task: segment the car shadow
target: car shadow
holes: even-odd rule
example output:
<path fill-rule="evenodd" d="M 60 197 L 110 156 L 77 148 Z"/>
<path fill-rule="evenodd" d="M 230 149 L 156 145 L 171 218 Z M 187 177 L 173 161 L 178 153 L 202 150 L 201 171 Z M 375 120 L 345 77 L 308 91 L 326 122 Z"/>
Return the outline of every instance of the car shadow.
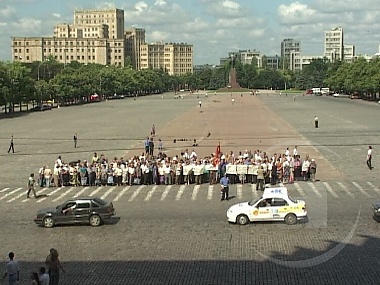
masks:
<path fill-rule="evenodd" d="M 118 223 L 119 222 L 121 218 L 119 217 L 115 217 L 117 216 L 113 217 L 112 217 L 108 220 L 104 221 L 104 225 L 114 225 Z"/>

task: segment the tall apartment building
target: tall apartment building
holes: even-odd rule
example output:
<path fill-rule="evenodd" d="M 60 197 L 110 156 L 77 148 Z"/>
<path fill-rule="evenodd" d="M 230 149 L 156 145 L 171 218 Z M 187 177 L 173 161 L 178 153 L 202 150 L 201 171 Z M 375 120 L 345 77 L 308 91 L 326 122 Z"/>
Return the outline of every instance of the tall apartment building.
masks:
<path fill-rule="evenodd" d="M 53 32 L 54 37 L 12 37 L 11 41 L 12 55 L 12 60 L 17 61 L 31 63 L 36 61 L 41 62 L 52 56 L 58 61 L 65 64 L 74 61 L 85 64 L 94 63 L 105 65 L 113 65 L 124 66 L 129 59 L 133 67 L 138 70 L 149 67 L 156 68 L 165 68 L 171 74 L 179 75 L 189 72 L 193 73 L 193 46 L 186 44 L 165 44 L 162 48 L 146 45 L 145 40 L 145 30 L 140 28 L 133 28 L 124 30 L 124 11 L 119 9 L 107 9 L 105 10 L 94 10 L 74 11 L 74 20 L 73 24 L 68 24 L 64 23 L 56 25 Z M 143 58 L 140 54 L 141 49 L 145 54 Z M 160 57 L 165 61 L 162 64 Z"/>
<path fill-rule="evenodd" d="M 155 69 L 163 69 L 171 75 L 183 75 L 189 73 L 193 73 L 193 45 L 185 43 L 164 43 L 145 44 L 140 45 L 140 53 L 141 69 L 146 69 L 150 68 Z"/>
<path fill-rule="evenodd" d="M 350 63 L 352 63 L 355 59 L 355 46 L 353 45 L 344 45 L 344 54 L 343 58 L 345 62 Z"/>
<path fill-rule="evenodd" d="M 344 58 L 344 47 L 343 32 L 343 28 L 341 27 L 337 27 L 333 29 L 325 32 L 325 33 L 324 56 L 333 62 L 338 61 L 342 61 Z"/>
<path fill-rule="evenodd" d="M 281 68 L 284 69 L 297 70 L 301 70 L 300 58 L 301 54 L 301 42 L 297 40 L 295 40 L 291 38 L 286 38 L 288 39 L 284 39 L 281 43 L 281 56 L 282 64 Z"/>
<path fill-rule="evenodd" d="M 129 56 L 132 64 L 132 67 L 137 70 L 141 70 L 140 53 L 140 46 L 144 44 L 145 44 L 145 29 L 137 28 L 126 29 L 124 34 L 126 42 L 125 45 L 126 52 L 126 56 Z"/>

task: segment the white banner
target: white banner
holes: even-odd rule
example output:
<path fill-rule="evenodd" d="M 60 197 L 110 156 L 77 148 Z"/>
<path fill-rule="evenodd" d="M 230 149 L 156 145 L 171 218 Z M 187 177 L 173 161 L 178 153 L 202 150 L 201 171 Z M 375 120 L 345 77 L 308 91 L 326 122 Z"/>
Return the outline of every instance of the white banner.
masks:
<path fill-rule="evenodd" d="M 183 165 L 183 175 L 189 175 L 190 171 L 192 171 L 193 167 L 193 165 Z"/>
<path fill-rule="evenodd" d="M 193 169 L 194 173 L 194 175 L 202 175 L 204 172 L 204 165 L 195 165 Z"/>
<path fill-rule="evenodd" d="M 226 173 L 229 174 L 237 174 L 237 172 L 236 165 L 233 165 L 230 164 L 226 165 Z"/>
<path fill-rule="evenodd" d="M 257 175 L 258 166 L 256 165 L 249 165 L 248 168 L 248 174 L 255 175 Z"/>
<path fill-rule="evenodd" d="M 236 165 L 237 170 L 237 174 L 240 175 L 247 174 L 248 166 L 249 165 Z"/>

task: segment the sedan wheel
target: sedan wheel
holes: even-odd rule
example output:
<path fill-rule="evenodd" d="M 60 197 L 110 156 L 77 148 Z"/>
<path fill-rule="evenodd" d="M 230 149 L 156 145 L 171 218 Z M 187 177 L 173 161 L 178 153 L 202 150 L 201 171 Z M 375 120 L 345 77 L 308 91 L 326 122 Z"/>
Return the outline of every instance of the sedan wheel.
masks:
<path fill-rule="evenodd" d="M 101 219 L 99 215 L 92 215 L 90 218 L 89 223 L 90 221 L 90 225 L 95 227 L 100 225 L 101 223 Z"/>
<path fill-rule="evenodd" d="M 45 217 L 43 221 L 43 226 L 47 228 L 52 228 L 54 225 L 54 220 L 50 217 Z"/>
<path fill-rule="evenodd" d="M 288 214 L 285 218 L 285 223 L 289 225 L 293 225 L 297 223 L 297 217 L 293 214 Z"/>
<path fill-rule="evenodd" d="M 249 223 L 248 217 L 245 215 L 239 215 L 237 218 L 237 223 L 240 225 L 245 225 Z"/>

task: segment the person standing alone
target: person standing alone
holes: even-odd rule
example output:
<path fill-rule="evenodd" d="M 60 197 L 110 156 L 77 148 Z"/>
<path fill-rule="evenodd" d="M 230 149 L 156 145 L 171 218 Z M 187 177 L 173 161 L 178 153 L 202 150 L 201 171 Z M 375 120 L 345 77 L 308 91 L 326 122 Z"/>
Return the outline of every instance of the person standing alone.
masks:
<path fill-rule="evenodd" d="M 319 128 L 319 120 L 318 116 L 315 116 L 314 118 L 315 128 Z"/>
<path fill-rule="evenodd" d="M 12 149 L 12 153 L 16 152 L 14 150 L 14 139 L 12 134 L 10 141 L 10 145 L 8 150 L 8 154 Z"/>
<path fill-rule="evenodd" d="M 10 251 L 9 255 L 8 255 L 10 260 L 9 261 L 6 265 L 6 270 L 4 275 L 3 276 L 3 281 L 8 275 L 8 284 L 11 285 L 15 285 L 19 280 L 19 266 L 17 261 L 15 260 L 14 259 L 14 253 Z"/>
<path fill-rule="evenodd" d="M 368 147 L 367 156 L 367 160 L 366 162 L 369 169 L 371 170 L 373 169 L 371 161 L 372 161 L 372 146 L 370 146 Z"/>
<path fill-rule="evenodd" d="M 230 199 L 229 198 L 229 178 L 228 178 L 226 173 L 224 173 L 224 176 L 220 179 L 221 189 L 221 201 Z"/>
<path fill-rule="evenodd" d="M 74 147 L 77 148 L 77 143 L 78 139 L 77 134 L 74 134 L 73 141 L 74 139 Z"/>

